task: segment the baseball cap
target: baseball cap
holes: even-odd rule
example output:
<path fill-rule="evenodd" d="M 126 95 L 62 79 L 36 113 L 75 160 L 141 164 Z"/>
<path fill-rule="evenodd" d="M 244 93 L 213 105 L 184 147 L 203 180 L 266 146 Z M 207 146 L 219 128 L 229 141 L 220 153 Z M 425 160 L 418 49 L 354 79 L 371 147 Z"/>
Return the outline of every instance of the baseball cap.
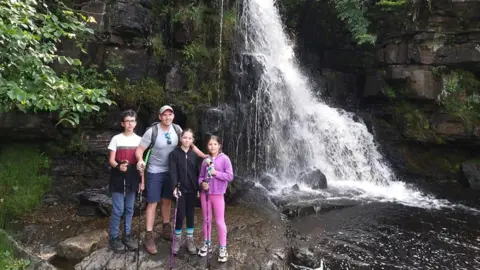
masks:
<path fill-rule="evenodd" d="M 173 111 L 172 112 L 172 113 L 174 112 L 173 108 L 171 106 L 165 105 L 163 106 L 159 109 L 159 114 L 161 114 L 167 110 Z"/>

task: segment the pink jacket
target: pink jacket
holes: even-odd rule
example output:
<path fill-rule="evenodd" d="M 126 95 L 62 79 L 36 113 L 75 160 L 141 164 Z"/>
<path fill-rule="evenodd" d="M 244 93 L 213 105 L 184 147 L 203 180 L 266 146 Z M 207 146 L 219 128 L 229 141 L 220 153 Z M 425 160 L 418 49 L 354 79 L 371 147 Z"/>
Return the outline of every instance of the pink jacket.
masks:
<path fill-rule="evenodd" d="M 233 170 L 231 162 L 228 156 L 222 153 L 213 158 L 209 157 L 212 159 L 216 173 L 217 174 L 210 179 L 206 179 L 207 177 L 207 167 L 206 160 L 203 161 L 202 164 L 198 181 L 200 185 L 204 180 L 208 181 L 209 185 L 209 194 L 223 194 L 226 192 L 229 181 L 230 183 L 233 179 Z"/>

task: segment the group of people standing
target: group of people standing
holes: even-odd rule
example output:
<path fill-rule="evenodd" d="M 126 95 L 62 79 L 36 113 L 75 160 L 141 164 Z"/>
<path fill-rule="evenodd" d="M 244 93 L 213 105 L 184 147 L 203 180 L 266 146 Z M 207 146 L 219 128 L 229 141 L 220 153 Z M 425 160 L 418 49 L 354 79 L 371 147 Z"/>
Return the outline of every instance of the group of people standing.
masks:
<path fill-rule="evenodd" d="M 182 239 L 183 223 L 186 218 L 186 247 L 189 253 L 205 256 L 212 251 L 211 233 L 212 207 L 218 231 L 219 243 L 218 262 L 224 262 L 228 261 L 227 242 L 227 229 L 225 221 L 225 203 L 224 196 L 229 182 L 233 180 L 233 169 L 229 157 L 222 152 L 222 142 L 218 136 L 211 136 L 207 143 L 208 155 L 199 150 L 194 144 L 194 132 L 190 129 L 183 130 L 177 125 L 173 124 L 174 112 L 172 107 L 166 105 L 159 108 L 159 123 L 148 128 L 142 137 L 136 135 L 134 131 L 137 121 L 136 113 L 131 110 L 124 111 L 121 116 L 121 125 L 125 131 L 113 137 L 108 147 L 109 153 L 109 164 L 112 168 L 109 189 L 112 195 L 112 213 L 109 232 L 109 248 L 117 252 L 139 249 L 138 244 L 131 236 L 135 197 L 138 192 L 145 191 L 147 204 L 145 225 L 146 229 L 143 245 L 146 251 L 151 254 L 157 254 L 154 229 L 157 205 L 161 203 L 162 228 L 161 237 L 168 240 L 172 241 L 172 253 L 177 254 L 183 243 Z M 193 239 L 195 206 L 197 198 L 200 198 L 202 210 L 204 243 L 198 251 Z M 176 201 L 176 217 L 174 229 L 169 225 L 172 200 Z M 119 238 L 119 227 L 122 216 L 124 216 L 124 227 L 123 238 Z M 202 158 L 200 172 L 197 165 Z M 146 152 L 148 157 L 143 158 Z"/>

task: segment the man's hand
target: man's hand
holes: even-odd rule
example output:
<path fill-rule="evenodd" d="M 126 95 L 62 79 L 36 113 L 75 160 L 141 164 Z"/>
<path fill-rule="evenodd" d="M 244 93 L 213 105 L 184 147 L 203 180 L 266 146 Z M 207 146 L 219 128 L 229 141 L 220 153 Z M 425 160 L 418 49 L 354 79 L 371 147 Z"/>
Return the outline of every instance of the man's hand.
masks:
<path fill-rule="evenodd" d="M 140 170 L 138 171 L 143 172 L 145 168 L 146 165 L 144 161 L 142 160 L 141 160 L 137 162 L 137 170 Z"/>
<path fill-rule="evenodd" d="M 139 186 L 139 192 L 144 191 L 145 187 L 145 186 L 144 182 L 141 182 Z"/>
<path fill-rule="evenodd" d="M 202 184 L 201 185 L 204 190 L 208 190 L 209 188 L 209 184 L 206 182 L 202 182 Z"/>

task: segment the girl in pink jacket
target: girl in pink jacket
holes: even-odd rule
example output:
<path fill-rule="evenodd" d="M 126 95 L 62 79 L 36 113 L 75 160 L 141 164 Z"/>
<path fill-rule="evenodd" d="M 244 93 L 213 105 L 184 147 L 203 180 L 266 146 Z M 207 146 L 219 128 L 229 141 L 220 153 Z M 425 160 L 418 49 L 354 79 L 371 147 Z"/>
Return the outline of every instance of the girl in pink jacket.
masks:
<path fill-rule="evenodd" d="M 233 181 L 233 170 L 231 162 L 228 156 L 221 152 L 221 142 L 218 136 L 211 136 L 207 146 L 209 153 L 209 157 L 203 161 L 198 181 L 201 186 L 201 202 L 203 218 L 204 244 L 199 251 L 199 255 L 203 257 L 212 252 L 211 245 L 211 227 L 212 205 L 217 227 L 220 246 L 218 260 L 220 262 L 225 262 L 228 260 L 227 243 L 227 229 L 225 221 L 225 203 L 224 196 L 229 182 Z M 208 205 L 207 202 L 207 195 L 208 197 Z"/>

